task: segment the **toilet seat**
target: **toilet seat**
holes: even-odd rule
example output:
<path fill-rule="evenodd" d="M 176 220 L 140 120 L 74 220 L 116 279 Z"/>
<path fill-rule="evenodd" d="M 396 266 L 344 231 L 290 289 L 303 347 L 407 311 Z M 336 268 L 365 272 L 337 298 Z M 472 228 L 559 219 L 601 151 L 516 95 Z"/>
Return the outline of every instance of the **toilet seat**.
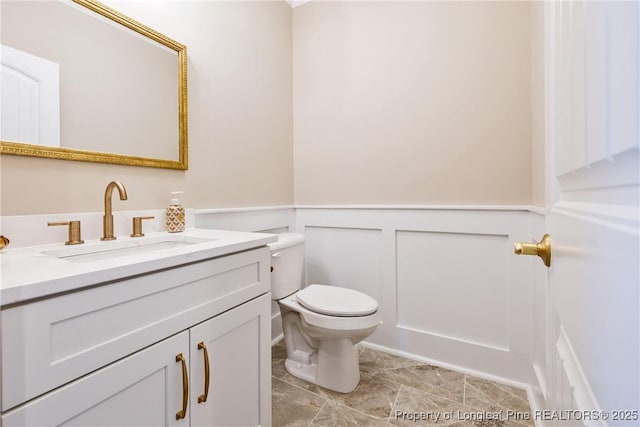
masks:
<path fill-rule="evenodd" d="M 381 323 L 380 312 L 378 311 L 368 315 L 362 316 L 335 316 L 323 314 L 310 310 L 305 307 L 297 301 L 297 293 L 294 294 L 277 301 L 280 305 L 285 307 L 300 314 L 303 320 L 310 325 L 328 330 L 343 331 L 354 331 L 366 329 L 379 325 Z"/>
<path fill-rule="evenodd" d="M 351 289 L 317 284 L 312 284 L 301 290 L 296 293 L 296 299 L 299 304 L 311 311 L 329 316 L 346 317 L 354 317 L 371 315 L 377 311 L 378 305 L 376 300 L 365 294 Z"/>

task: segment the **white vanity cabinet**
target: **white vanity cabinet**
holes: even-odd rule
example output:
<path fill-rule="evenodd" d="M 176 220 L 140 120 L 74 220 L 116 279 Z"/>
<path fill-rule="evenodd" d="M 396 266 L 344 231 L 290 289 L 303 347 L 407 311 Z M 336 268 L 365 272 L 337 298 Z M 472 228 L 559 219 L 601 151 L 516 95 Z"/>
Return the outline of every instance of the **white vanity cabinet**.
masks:
<path fill-rule="evenodd" d="M 175 414 L 181 407 L 182 391 L 181 364 L 175 362 L 175 355 L 185 353 L 189 348 L 189 333 L 185 331 L 51 392 L 3 415 L 3 426 L 76 426 L 80 427 L 99 426 L 172 426 L 188 425 L 188 420 L 177 420 Z"/>
<path fill-rule="evenodd" d="M 266 294 L 235 309 L 195 326 L 190 330 L 191 374 L 190 398 L 191 418 L 191 426 L 251 426 L 271 424 L 271 338 L 270 333 L 271 305 L 270 294 Z M 206 382 L 205 355 L 208 356 L 209 370 L 208 394 L 205 388 Z"/>
<path fill-rule="evenodd" d="M 270 252 L 265 246 L 255 249 L 182 265 L 13 306 L 2 308 L 2 426 L 192 426 L 271 425 L 270 326 Z M 183 409 L 184 401 L 187 407 L 184 418 L 177 419 L 176 414 Z"/>

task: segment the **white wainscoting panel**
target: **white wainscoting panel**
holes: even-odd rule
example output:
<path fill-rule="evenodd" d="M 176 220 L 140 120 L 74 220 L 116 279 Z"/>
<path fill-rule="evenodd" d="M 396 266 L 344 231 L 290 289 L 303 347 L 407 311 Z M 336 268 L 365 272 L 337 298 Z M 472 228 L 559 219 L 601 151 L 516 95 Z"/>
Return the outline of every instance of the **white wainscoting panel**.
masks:
<path fill-rule="evenodd" d="M 201 228 L 240 231 L 280 233 L 293 231 L 295 224 L 295 209 L 291 206 L 270 206 L 268 207 L 244 208 L 216 209 L 199 209 L 195 210 L 195 228 Z"/>
<path fill-rule="evenodd" d="M 508 236 L 500 235 L 398 230 L 396 235 L 397 267 L 397 300 L 398 312 L 397 327 L 508 351 L 509 347 L 509 287 L 507 277 Z"/>
<path fill-rule="evenodd" d="M 533 289 L 532 268 L 539 260 L 534 257 L 519 257 L 512 254 L 515 241 L 532 241 L 530 217 L 538 215 L 525 207 L 428 206 L 410 207 L 303 206 L 296 208 L 296 230 L 307 236 L 307 283 L 323 282 L 355 289 L 367 293 L 378 300 L 383 323 L 365 342 L 373 346 L 483 376 L 502 379 L 515 384 L 534 384 L 535 376 L 531 362 L 533 326 Z"/>
<path fill-rule="evenodd" d="M 322 284 L 338 286 L 352 289 L 366 293 L 377 300 L 381 300 L 382 283 L 381 276 L 382 247 L 381 229 L 342 228 L 334 227 L 306 227 L 305 232 L 307 239 L 305 262 L 306 282 L 310 284 Z"/>
<path fill-rule="evenodd" d="M 195 211 L 195 227 L 199 228 L 228 230 L 272 233 L 276 234 L 295 231 L 295 210 L 293 206 L 270 206 L 268 207 L 219 209 L 199 209 Z M 282 328 L 280 312 L 277 302 L 272 301 L 271 314 L 272 314 L 271 329 L 272 341 L 277 341 L 282 333 Z"/>

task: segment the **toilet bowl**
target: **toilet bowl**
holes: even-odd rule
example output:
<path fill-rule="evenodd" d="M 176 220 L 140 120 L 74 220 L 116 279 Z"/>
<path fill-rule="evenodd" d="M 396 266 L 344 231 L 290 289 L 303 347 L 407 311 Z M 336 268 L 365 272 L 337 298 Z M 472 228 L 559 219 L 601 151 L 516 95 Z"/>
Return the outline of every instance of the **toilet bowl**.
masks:
<path fill-rule="evenodd" d="M 287 233 L 279 235 L 279 241 L 270 245 L 272 254 L 272 299 L 277 301 L 281 312 L 284 338 L 287 355 L 285 368 L 291 375 L 332 390 L 344 393 L 351 392 L 358 384 L 360 379 L 357 344 L 373 333 L 381 322 L 377 302 L 369 296 L 351 289 L 319 284 L 313 284 L 301 289 L 304 258 L 304 236 L 300 234 Z"/>

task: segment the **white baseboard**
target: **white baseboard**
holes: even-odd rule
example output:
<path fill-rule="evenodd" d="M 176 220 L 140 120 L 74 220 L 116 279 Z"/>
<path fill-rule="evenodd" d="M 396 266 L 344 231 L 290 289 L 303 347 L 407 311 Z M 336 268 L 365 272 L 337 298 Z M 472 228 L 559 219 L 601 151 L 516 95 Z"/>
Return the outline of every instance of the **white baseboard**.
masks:
<path fill-rule="evenodd" d="M 282 333 L 272 339 L 271 345 L 272 347 L 276 345 L 281 341 L 285 338 L 284 337 Z"/>
<path fill-rule="evenodd" d="M 440 367 L 458 372 L 511 386 L 526 390 L 529 394 L 531 387 L 529 383 L 519 381 L 515 381 L 509 378 L 489 374 L 481 370 L 474 369 L 442 361 L 403 351 L 377 344 L 365 341 L 359 343 L 365 347 L 380 351 L 408 359 L 427 364 Z"/>
<path fill-rule="evenodd" d="M 282 327 L 282 321 L 280 312 L 278 308 L 272 308 L 271 329 L 271 334 L 273 341 L 278 337 L 283 336 Z"/>

